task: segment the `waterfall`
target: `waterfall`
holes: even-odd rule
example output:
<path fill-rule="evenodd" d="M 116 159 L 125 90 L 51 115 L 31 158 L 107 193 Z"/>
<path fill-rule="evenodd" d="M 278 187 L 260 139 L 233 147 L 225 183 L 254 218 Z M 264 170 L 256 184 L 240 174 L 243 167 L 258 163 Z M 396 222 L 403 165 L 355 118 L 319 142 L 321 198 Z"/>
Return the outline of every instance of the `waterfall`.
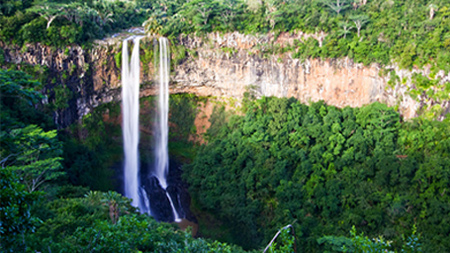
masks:
<path fill-rule="evenodd" d="M 159 90 L 158 101 L 157 122 L 155 125 L 155 155 L 155 169 L 154 173 L 162 188 L 166 191 L 166 195 L 171 205 L 175 221 L 181 221 L 174 206 L 171 196 L 167 191 L 167 178 L 169 166 L 168 143 L 168 126 L 169 104 L 169 88 L 168 90 L 170 67 L 170 54 L 168 44 L 168 39 L 161 37 L 159 40 Z"/>
<path fill-rule="evenodd" d="M 141 208 L 141 211 L 144 211 L 139 195 L 140 180 L 139 175 L 139 156 L 138 152 L 139 136 L 139 96 L 140 74 L 139 43 L 141 37 L 135 37 L 133 40 L 134 47 L 132 52 L 131 61 L 129 61 L 128 50 L 128 42 L 129 38 L 123 41 L 122 54 L 122 101 L 123 123 L 123 136 L 125 163 L 124 164 L 124 186 L 125 196 L 132 199 L 132 206 Z"/>
<path fill-rule="evenodd" d="M 132 205 L 139 208 L 142 213 L 147 213 L 151 214 L 151 198 L 149 199 L 150 194 L 154 194 L 150 188 L 145 189 L 140 179 L 138 146 L 139 144 L 139 96 L 140 74 L 139 43 L 142 37 L 133 37 L 133 42 L 134 46 L 132 51 L 131 60 L 129 60 L 128 43 L 131 37 L 123 41 L 122 56 L 122 100 L 123 122 L 123 135 L 125 162 L 124 165 L 124 188 L 125 196 L 132 199 Z M 158 180 L 160 185 L 163 190 L 172 210 L 173 217 L 176 222 L 181 221 L 171 197 L 167 190 L 168 184 L 167 179 L 169 167 L 168 140 L 169 91 L 168 90 L 170 67 L 170 56 L 167 38 L 159 38 L 159 71 L 155 71 L 157 74 L 156 79 L 159 79 L 159 90 L 157 110 L 157 117 L 154 131 L 155 141 L 155 160 L 153 176 Z M 157 53 L 155 44 L 155 66 L 156 68 Z M 177 195 L 178 204 L 180 202 Z"/>
<path fill-rule="evenodd" d="M 160 52 L 159 57 L 159 85 L 157 121 L 155 128 L 156 142 L 155 151 L 155 174 L 164 190 L 167 188 L 167 183 L 166 179 L 169 165 L 168 152 L 168 123 L 169 101 L 168 83 L 169 81 L 169 62 L 170 60 L 168 56 L 169 52 L 167 50 L 167 38 L 159 38 L 159 45 Z"/>

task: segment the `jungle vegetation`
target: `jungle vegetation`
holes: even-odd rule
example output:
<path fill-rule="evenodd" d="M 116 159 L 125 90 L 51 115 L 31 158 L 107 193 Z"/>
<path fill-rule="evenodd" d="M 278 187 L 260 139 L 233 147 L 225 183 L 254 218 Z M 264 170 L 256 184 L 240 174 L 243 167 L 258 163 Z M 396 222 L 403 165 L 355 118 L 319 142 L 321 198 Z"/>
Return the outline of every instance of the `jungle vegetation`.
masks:
<path fill-rule="evenodd" d="M 316 34 L 318 39 L 311 38 L 305 41 L 299 41 L 288 49 L 294 51 L 296 57 L 303 59 L 311 57 L 334 58 L 347 56 L 356 61 L 366 64 L 375 63 L 388 64 L 392 62 L 397 62 L 401 68 L 421 67 L 427 64 L 432 64 L 435 68 L 449 71 L 450 67 L 448 63 L 450 59 L 450 1 L 432 1 L 424 0 L 402 1 L 366 0 L 289 0 L 285 1 L 277 0 L 258 1 L 254 0 L 241 1 L 237 0 L 209 1 L 211 0 L 181 1 L 154 1 L 159 4 L 152 5 L 152 18 L 163 27 L 161 33 L 170 37 L 176 36 L 180 34 L 218 32 L 230 32 L 237 31 L 250 34 L 272 32 L 276 33 L 301 31 L 307 33 Z"/>
<path fill-rule="evenodd" d="M 283 230 L 280 237 L 270 248 L 273 252 L 287 252 L 296 248 L 309 251 L 357 252 L 395 250 L 414 252 L 448 250 L 448 200 L 449 136 L 448 121 L 430 121 L 422 118 L 402 123 L 398 113 L 384 105 L 377 103 L 360 108 L 336 108 L 320 102 L 306 106 L 293 99 L 265 98 L 258 100 L 245 99 L 239 115 L 227 112 L 219 102 L 210 118 L 211 126 L 204 137 L 207 142 L 199 147 L 189 143 L 189 136 L 195 133 L 194 120 L 197 108 L 206 99 L 188 95 L 176 95 L 171 97 L 171 141 L 180 152 L 172 155 L 185 157 L 184 178 L 190 185 L 194 212 L 198 215 L 202 234 L 206 239 L 196 239 L 168 224 L 157 223 L 153 218 L 138 213 L 128 200 L 113 190 L 118 188 L 113 179 L 112 161 L 120 160 L 121 146 L 116 139 L 121 136 L 120 126 L 102 118 L 105 114 L 115 118 L 121 113 L 119 104 L 104 105 L 85 117 L 82 123 L 57 131 L 51 117 L 47 115 L 43 95 L 36 91 L 41 85 L 21 71 L 0 71 L 1 104 L 1 169 L 0 246 L 3 252 L 40 251 L 147 252 L 162 251 L 239 252 L 243 250 L 237 244 L 248 250 L 262 250 L 279 228 L 291 223 L 294 234 Z M 141 103 L 154 100 L 146 97 Z"/>
<path fill-rule="evenodd" d="M 5 0 L 0 5 L 0 41 L 21 45 L 25 43 L 40 43 L 60 48 L 72 44 L 86 45 L 96 39 L 100 39 L 107 35 L 120 30 L 141 25 L 144 20 L 146 12 L 144 1 L 123 1 L 91 0 L 87 1 L 57 0 L 53 1 L 41 0 L 31 1 L 33 0 Z"/>
<path fill-rule="evenodd" d="M 316 34 L 316 39 L 312 38 L 289 45 L 289 50 L 293 51 L 296 57 L 303 59 L 311 57 L 334 58 L 347 56 L 356 61 L 366 64 L 374 63 L 387 64 L 395 61 L 402 68 L 421 67 L 430 63 L 435 70 L 450 71 L 450 1 L 413 0 L 409 1 L 359 0 L 268 0 L 264 1 L 252 0 L 196 0 L 192 1 L 170 0 L 142 0 L 124 1 L 90 0 L 86 1 L 72 0 L 41 0 L 33 1 L 5 0 L 0 6 L 0 41 L 17 44 L 36 42 L 56 46 L 63 46 L 71 44 L 85 44 L 95 39 L 100 39 L 113 32 L 133 26 L 141 26 L 145 20 L 150 32 L 175 38 L 182 34 L 204 34 L 210 32 L 230 32 L 237 31 L 251 34 L 272 32 L 276 33 L 301 31 L 307 33 Z"/>
<path fill-rule="evenodd" d="M 107 182 L 111 180 L 110 169 L 104 163 L 116 153 L 109 148 L 111 139 L 103 138 L 100 133 L 110 127 L 98 121 L 88 120 L 102 114 L 95 114 L 85 119 L 82 129 L 74 130 L 57 131 L 51 117 L 44 113 L 43 95 L 36 91 L 40 84 L 24 73 L 18 71 L 0 70 L 0 104 L 1 122 L 0 135 L 1 139 L 0 154 L 0 252 L 189 252 L 238 252 L 243 251 L 239 247 L 205 239 L 194 239 L 189 232 L 181 231 L 171 224 L 159 223 L 147 215 L 141 215 L 131 204 L 130 200 L 113 191 L 114 187 Z M 88 135 L 85 131 L 86 127 L 91 128 Z"/>
<path fill-rule="evenodd" d="M 340 109 L 320 102 L 304 105 L 291 98 L 264 98 L 246 103 L 245 115 L 224 115 L 224 111 L 217 110 L 211 119 L 212 124 L 207 144 L 201 146 L 193 162 L 184 166 L 184 179 L 189 183 L 195 209 L 201 217 L 209 217 L 203 225 L 207 228 L 212 226 L 207 223 L 222 224 L 222 233 L 211 232 L 208 236 L 240 245 L 247 249 L 262 247 L 284 224 L 293 224 L 297 237 L 297 246 L 309 252 L 323 252 L 336 243 L 341 251 L 345 240 L 339 237 L 346 237 L 353 227 L 353 236 L 362 232 L 371 240 L 380 236 L 391 243 L 389 250 L 401 250 L 407 237 L 414 231 L 421 235 L 421 246 L 425 253 L 447 251 L 450 247 L 448 243 L 450 204 L 448 189 L 450 185 L 450 123 L 448 118 L 441 122 L 419 118 L 404 122 L 395 110 L 378 102 L 358 108 L 347 107 Z M 214 120 L 225 116 L 226 121 Z"/>

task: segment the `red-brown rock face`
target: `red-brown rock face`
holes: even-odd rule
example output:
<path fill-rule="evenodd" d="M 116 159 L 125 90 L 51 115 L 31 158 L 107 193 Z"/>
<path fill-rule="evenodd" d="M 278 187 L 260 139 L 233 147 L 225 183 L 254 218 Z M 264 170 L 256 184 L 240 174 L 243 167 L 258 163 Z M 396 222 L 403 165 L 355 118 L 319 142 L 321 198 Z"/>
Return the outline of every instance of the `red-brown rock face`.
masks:
<path fill-rule="evenodd" d="M 223 96 L 227 97 L 242 98 L 245 91 L 253 92 L 257 97 L 265 96 L 294 97 L 304 103 L 323 100 L 328 104 L 340 107 L 350 106 L 357 107 L 377 101 L 383 102 L 391 106 L 398 105 L 401 112 L 405 118 L 415 117 L 419 103 L 412 100 L 407 94 L 408 83 L 401 87 L 390 88 L 387 84 L 388 78 L 379 75 L 380 66 L 374 64 L 370 66 L 355 63 L 349 59 L 331 59 L 327 60 L 309 59 L 302 61 L 292 58 L 292 53 L 274 54 L 263 54 L 264 47 L 276 47 L 281 48 L 289 45 L 295 40 L 301 41 L 314 35 L 299 34 L 295 35 L 282 34 L 276 39 L 270 35 L 259 37 L 232 33 L 223 35 L 215 34 L 209 34 L 207 43 L 194 37 L 187 37 L 181 40 L 182 44 L 198 53 L 197 58 L 184 61 L 181 65 L 177 66 L 173 80 L 179 87 L 184 87 L 192 92 L 202 95 Z M 269 43 L 276 41 L 273 45 Z"/>
<path fill-rule="evenodd" d="M 190 36 L 181 36 L 178 42 L 187 49 L 186 56 L 172 71 L 170 89 L 172 93 L 194 93 L 200 96 L 231 97 L 240 100 L 247 91 L 258 97 L 265 96 L 294 97 L 304 103 L 323 100 L 328 104 L 340 107 L 348 106 L 357 107 L 376 101 L 382 102 L 392 106 L 397 106 L 405 118 L 413 118 L 421 105 L 430 102 L 425 98 L 411 99 L 408 92 L 413 85 L 411 79 L 412 73 L 417 72 L 427 74 L 427 70 L 401 70 L 394 66 L 381 67 L 377 65 L 365 66 L 355 63 L 349 59 L 309 59 L 302 61 L 293 58 L 291 52 L 281 53 L 267 53 L 275 48 L 281 49 L 295 43 L 301 42 L 311 37 L 320 41 L 325 34 L 311 34 L 297 33 L 292 35 L 284 33 L 275 38 L 272 34 L 262 36 L 244 35 L 235 32 L 221 35 L 217 33 L 210 34 L 205 38 Z M 10 62 L 46 65 L 56 74 L 72 69 L 69 86 L 75 94 L 72 104 L 76 105 L 71 115 L 73 121 L 84 115 L 97 105 L 108 102 L 121 100 L 120 66 L 116 61 L 121 59 L 121 42 L 126 35 L 97 42 L 97 46 L 87 51 L 75 46 L 66 50 L 54 49 L 38 45 L 27 45 L 27 50 L 0 44 L 5 53 L 5 59 Z M 152 60 L 145 59 L 147 53 L 152 50 L 152 39 L 144 39 L 141 45 L 141 58 L 146 62 L 142 64 L 141 79 L 142 84 L 140 96 L 154 95 L 156 91 L 152 82 L 153 71 Z M 389 76 L 380 76 L 378 71 L 382 69 L 394 70 L 401 80 L 406 80 L 401 84 L 388 86 Z M 450 76 L 441 76 L 442 80 L 450 81 Z M 450 107 L 449 103 L 445 103 L 445 108 Z"/>

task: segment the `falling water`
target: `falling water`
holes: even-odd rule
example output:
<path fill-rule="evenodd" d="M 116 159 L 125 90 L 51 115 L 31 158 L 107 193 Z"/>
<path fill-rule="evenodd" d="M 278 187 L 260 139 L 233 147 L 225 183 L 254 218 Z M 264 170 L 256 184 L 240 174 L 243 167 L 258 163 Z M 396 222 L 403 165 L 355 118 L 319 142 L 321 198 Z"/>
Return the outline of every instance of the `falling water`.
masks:
<path fill-rule="evenodd" d="M 172 199 L 167 191 L 167 176 L 169 167 L 168 144 L 168 126 L 169 104 L 169 92 L 168 88 L 169 80 L 170 63 L 168 41 L 166 38 L 159 38 L 159 85 L 158 108 L 158 119 L 155 128 L 156 143 L 155 150 L 155 175 L 159 181 L 162 188 L 166 191 L 166 195 L 168 198 L 173 211 L 173 214 L 176 222 L 181 221 L 174 206 Z"/>
<path fill-rule="evenodd" d="M 139 156 L 138 152 L 139 136 L 139 95 L 140 73 L 139 46 L 140 37 L 135 37 L 133 40 L 134 47 L 132 52 L 131 61 L 129 61 L 128 50 L 128 39 L 123 41 L 122 56 L 122 100 L 123 122 L 123 135 L 125 162 L 124 167 L 124 180 L 125 196 L 132 199 L 132 206 L 143 208 L 140 200 L 139 193 L 139 187 L 140 183 L 139 176 Z"/>
<path fill-rule="evenodd" d="M 133 42 L 134 46 L 132 51 L 131 60 L 129 58 L 128 45 L 130 38 L 124 40 L 122 51 L 122 99 L 123 121 L 123 134 L 125 161 L 124 168 L 124 180 L 125 196 L 132 199 L 132 205 L 139 208 L 142 212 L 147 212 L 151 214 L 150 202 L 147 196 L 149 193 L 141 186 L 141 181 L 139 175 L 139 155 L 138 151 L 139 137 L 139 95 L 140 75 L 139 44 L 141 37 L 133 37 Z M 159 38 L 159 73 L 157 78 L 159 78 L 159 89 L 157 119 L 157 124 L 155 124 L 155 164 L 154 175 L 158 180 L 171 206 L 174 218 L 176 222 L 181 221 L 175 207 L 171 197 L 167 189 L 168 185 L 167 178 L 169 166 L 168 145 L 168 124 L 169 102 L 169 94 L 168 90 L 170 63 L 168 41 L 166 38 Z"/>

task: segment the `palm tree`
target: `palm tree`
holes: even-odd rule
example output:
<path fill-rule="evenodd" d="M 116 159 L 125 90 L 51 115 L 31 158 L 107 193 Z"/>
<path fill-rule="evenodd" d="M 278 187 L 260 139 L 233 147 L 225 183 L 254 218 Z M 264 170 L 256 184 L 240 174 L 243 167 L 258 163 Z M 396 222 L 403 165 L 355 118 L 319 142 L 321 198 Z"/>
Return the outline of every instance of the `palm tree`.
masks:
<path fill-rule="evenodd" d="M 432 3 L 428 5 L 428 9 L 430 10 L 430 14 L 429 12 L 430 18 L 428 19 L 432 20 L 434 17 L 436 11 L 438 11 L 438 7 L 434 4 L 432 4 Z"/>
<path fill-rule="evenodd" d="M 355 28 L 349 24 L 347 20 L 346 22 L 339 22 L 339 27 L 342 29 L 338 30 L 338 32 L 340 35 L 341 36 L 343 35 L 345 40 L 347 34 L 349 34 L 351 29 Z"/>
<path fill-rule="evenodd" d="M 355 15 L 357 16 L 353 16 L 349 18 L 354 22 L 357 29 L 358 38 L 360 37 L 360 33 L 361 29 L 365 24 L 369 22 L 369 17 L 366 15 Z"/>
<path fill-rule="evenodd" d="M 35 13 L 39 15 L 47 20 L 47 24 L 46 29 L 48 29 L 53 21 L 58 17 L 62 15 L 62 11 L 65 7 L 67 5 L 60 4 L 46 3 L 46 5 L 44 6 L 37 6 L 39 5 L 33 6 L 34 7 L 28 9 L 27 12 Z"/>
<path fill-rule="evenodd" d="M 325 0 L 322 2 L 333 10 L 339 15 L 341 11 L 342 11 L 348 8 L 350 5 L 348 0 Z"/>

